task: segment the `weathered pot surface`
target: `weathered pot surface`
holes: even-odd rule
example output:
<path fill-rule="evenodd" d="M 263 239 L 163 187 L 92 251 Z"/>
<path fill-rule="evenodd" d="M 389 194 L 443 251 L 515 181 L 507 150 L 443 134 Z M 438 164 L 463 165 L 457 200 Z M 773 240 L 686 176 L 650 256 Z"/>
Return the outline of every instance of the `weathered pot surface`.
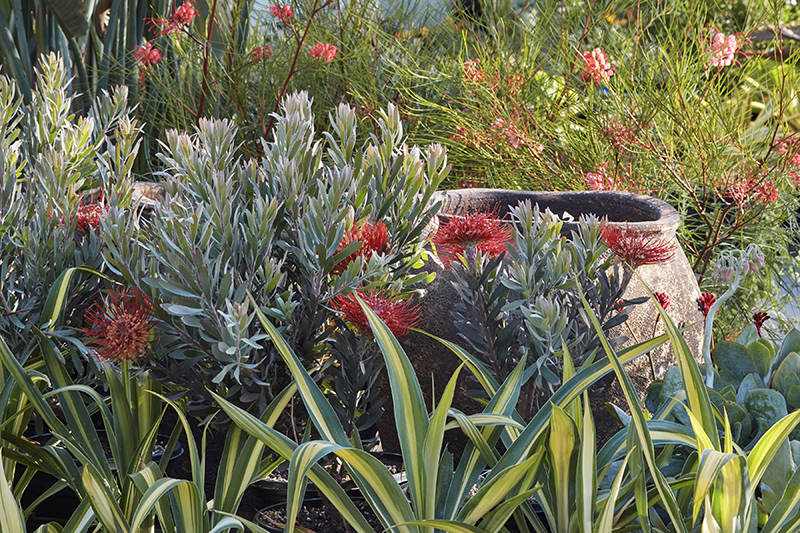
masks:
<path fill-rule="evenodd" d="M 509 207 L 525 201 L 537 204 L 542 211 L 546 208 L 563 219 L 565 211 L 577 221 L 581 215 L 592 214 L 615 224 L 676 241 L 676 231 L 680 224 L 680 216 L 669 204 L 655 198 L 626 192 L 606 191 L 562 192 L 497 190 L 493 189 L 463 189 L 439 192 L 432 201 L 442 201 L 440 216 L 458 216 L 480 211 L 495 211 L 500 218 L 510 218 Z M 695 357 L 699 359 L 702 337 L 703 316 L 698 306 L 700 292 L 694 273 L 682 249 L 678 244 L 675 256 L 664 264 L 639 266 L 622 299 L 631 299 L 647 295 L 642 282 L 655 292 L 666 292 L 671 299 L 667 313 L 679 327 L 690 327 L 683 333 L 688 345 Z M 457 297 L 452 287 L 453 273 L 433 267 L 437 274 L 436 280 L 428 286 L 427 294 L 422 300 L 421 327 L 433 334 L 463 346 L 450 314 Z M 436 390 L 441 390 L 460 361 L 451 351 L 418 334 L 411 334 L 402 342 L 417 371 L 423 389 L 428 389 L 433 375 Z M 598 445 L 605 443 L 620 427 L 603 406 L 607 401 L 628 409 L 620 387 L 612 374 L 591 387 L 590 393 L 598 436 Z M 656 322 L 657 312 L 652 302 L 634 307 L 626 324 L 613 329 L 610 336 L 623 336 L 629 339 L 623 346 L 646 340 L 665 331 L 661 321 Z M 653 378 L 650 361 L 646 355 L 626 365 L 641 398 Z M 667 343 L 651 353 L 656 379 L 663 378 L 669 365 L 676 364 L 671 346 Z M 562 235 L 569 237 L 577 223 L 563 222 Z M 386 439 L 381 431 L 385 449 L 393 450 L 392 438 Z M 611 267 L 619 271 L 628 266 L 617 264 Z M 430 401 L 429 392 L 425 390 L 426 402 Z"/>

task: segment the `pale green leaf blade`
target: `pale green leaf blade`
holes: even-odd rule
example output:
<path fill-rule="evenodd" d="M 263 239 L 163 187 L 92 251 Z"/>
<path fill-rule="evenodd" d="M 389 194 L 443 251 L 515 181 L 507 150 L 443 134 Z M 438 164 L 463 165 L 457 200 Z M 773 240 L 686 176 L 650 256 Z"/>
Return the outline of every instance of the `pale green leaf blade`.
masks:
<path fill-rule="evenodd" d="M 696 521 L 700 510 L 720 471 L 725 464 L 732 460 L 735 456 L 731 454 L 727 454 L 711 449 L 707 449 L 702 452 L 698 469 L 695 480 L 694 500 L 693 511 L 693 520 Z"/>
<path fill-rule="evenodd" d="M 617 499 L 623 479 L 629 456 L 630 455 L 626 455 L 613 481 L 605 502 L 594 527 L 594 533 L 606 533 L 612 530 L 613 523 Z"/>

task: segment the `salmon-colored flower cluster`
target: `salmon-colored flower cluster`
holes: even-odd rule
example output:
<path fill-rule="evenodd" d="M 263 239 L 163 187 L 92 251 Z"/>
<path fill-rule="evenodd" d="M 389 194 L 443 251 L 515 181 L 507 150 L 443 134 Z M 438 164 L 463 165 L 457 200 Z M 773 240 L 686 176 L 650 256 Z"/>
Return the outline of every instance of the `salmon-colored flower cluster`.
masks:
<path fill-rule="evenodd" d="M 327 62 L 331 62 L 335 57 L 338 51 L 338 47 L 325 43 L 317 42 L 315 46 L 311 50 L 309 54 L 311 58 L 323 58 Z"/>
<path fill-rule="evenodd" d="M 386 252 L 388 241 L 388 234 L 387 229 L 383 222 L 379 221 L 374 224 L 367 220 L 359 227 L 353 229 L 345 233 L 335 253 L 339 253 L 353 242 L 361 242 L 362 244 L 359 249 L 337 263 L 333 268 L 333 272 L 338 273 L 342 273 L 350 263 L 361 258 L 369 259 L 373 253 L 382 254 Z"/>
<path fill-rule="evenodd" d="M 420 311 L 418 307 L 412 304 L 410 300 L 403 300 L 387 297 L 384 293 L 371 290 L 369 292 L 361 291 L 345 296 L 334 298 L 331 302 L 331 307 L 337 312 L 341 314 L 344 320 L 352 324 L 363 333 L 372 334 L 368 320 L 356 297 L 360 297 L 385 324 L 396 337 L 401 337 L 407 334 L 410 329 L 416 326 L 420 318 Z"/>
<path fill-rule="evenodd" d="M 747 163 L 743 166 L 740 172 L 728 176 L 725 182 L 726 187 L 725 194 L 740 210 L 744 211 L 748 202 L 755 200 L 765 205 L 779 200 L 780 194 L 776 187 L 776 182 L 766 178 L 766 169 L 759 165 Z"/>
<path fill-rule="evenodd" d="M 284 22 L 290 19 L 294 18 L 293 7 L 290 5 L 281 6 L 277 4 L 269 7 L 271 13 L 274 17 L 278 18 L 279 21 Z"/>
<path fill-rule="evenodd" d="M 266 45 L 262 47 L 257 46 L 251 51 L 250 56 L 251 61 L 258 62 L 271 57 L 273 53 L 269 45 Z"/>
<path fill-rule="evenodd" d="M 712 36 L 708 39 L 710 43 L 706 49 L 709 63 L 713 66 L 721 68 L 726 66 L 730 66 L 735 60 L 735 55 L 739 50 L 741 44 L 747 40 L 736 34 L 727 35 L 711 27 Z"/>
<path fill-rule="evenodd" d="M 169 19 L 149 19 L 152 25 L 162 29 L 155 35 L 157 36 L 173 34 L 181 31 L 193 21 L 199 14 L 197 9 L 193 0 L 189 0 L 180 5 Z"/>
<path fill-rule="evenodd" d="M 605 162 L 599 166 L 597 172 L 593 173 L 586 173 L 584 176 L 584 181 L 588 190 L 615 190 L 616 185 L 612 177 L 608 175 L 608 170 L 609 162 Z"/>
<path fill-rule="evenodd" d="M 604 223 L 601 227 L 600 233 L 604 242 L 615 255 L 634 269 L 644 265 L 662 264 L 672 259 L 677 251 L 677 243 L 662 236 L 626 227 Z"/>
<path fill-rule="evenodd" d="M 151 66 L 157 63 L 163 58 L 163 54 L 159 49 L 153 48 L 153 44 L 149 42 L 134 49 L 133 54 L 134 58 L 144 66 L 147 67 Z"/>
<path fill-rule="evenodd" d="M 608 59 L 604 49 L 599 47 L 590 52 L 579 52 L 579 56 L 583 63 L 584 69 L 581 75 L 582 81 L 586 82 L 592 80 L 594 84 L 606 83 L 615 73 L 615 67 Z"/>
<path fill-rule="evenodd" d="M 509 224 L 498 218 L 496 208 L 494 211 L 480 212 L 463 216 L 453 216 L 439 226 L 438 230 L 433 239 L 437 254 L 446 268 L 459 256 L 464 256 L 465 251 L 472 249 L 479 251 L 484 255 L 497 256 L 506 251 L 507 245 L 511 240 L 512 229 Z"/>
<path fill-rule="evenodd" d="M 144 356 L 151 343 L 156 319 L 153 315 L 154 309 L 151 299 L 138 289 L 124 289 L 110 292 L 107 300 L 104 304 L 96 303 L 86 314 L 85 321 L 88 327 L 83 329 L 84 334 L 90 339 L 88 344 L 95 348 L 95 353 L 98 360 L 120 363 L 124 361 L 135 361 Z"/>

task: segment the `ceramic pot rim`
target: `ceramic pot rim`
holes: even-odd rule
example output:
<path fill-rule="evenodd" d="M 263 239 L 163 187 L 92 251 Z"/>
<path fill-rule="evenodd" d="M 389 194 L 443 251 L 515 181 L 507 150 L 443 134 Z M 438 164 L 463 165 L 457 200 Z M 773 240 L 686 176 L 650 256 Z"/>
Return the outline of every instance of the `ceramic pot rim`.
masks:
<path fill-rule="evenodd" d="M 436 192 L 430 202 L 442 201 L 439 215 L 461 215 L 503 203 L 514 206 L 520 201 L 530 200 L 534 204 L 539 204 L 540 208 L 551 207 L 551 211 L 560 216 L 565 210 L 578 219 L 582 214 L 591 213 L 601 217 L 608 216 L 610 223 L 623 226 L 650 234 L 673 235 L 680 225 L 680 216 L 674 208 L 664 201 L 649 196 L 621 191 L 525 191 L 501 189 L 474 188 L 470 189 L 456 189 Z M 578 223 L 563 222 L 562 233 L 577 229 Z"/>

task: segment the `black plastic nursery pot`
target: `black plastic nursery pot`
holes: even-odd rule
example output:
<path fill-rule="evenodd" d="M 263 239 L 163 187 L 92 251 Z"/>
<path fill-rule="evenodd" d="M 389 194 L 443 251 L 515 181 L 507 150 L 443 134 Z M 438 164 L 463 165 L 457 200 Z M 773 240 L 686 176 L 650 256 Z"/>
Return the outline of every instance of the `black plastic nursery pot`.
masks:
<path fill-rule="evenodd" d="M 77 494 L 67 487 L 41 502 L 27 520 L 26 525 L 29 531 L 33 530 L 44 524 L 54 522 L 64 525 L 69 520 L 81 501 Z M 49 474 L 42 472 L 36 472 L 23 493 L 20 502 L 23 510 L 31 504 L 53 486 L 57 479 Z M 52 438 L 52 434 L 46 433 L 26 438 L 43 445 Z M 184 452 L 183 447 L 177 442 L 169 460 L 178 459 Z M 155 444 L 163 446 L 170 440 L 168 435 L 157 435 Z M 157 462 L 163 458 L 163 452 L 153 454 L 152 459 Z M 97 430 L 99 438 L 103 439 L 105 435 L 105 430 Z M 21 469 L 18 469 L 17 476 L 21 475 Z"/>
<path fill-rule="evenodd" d="M 341 517 L 335 509 L 327 507 L 322 499 L 307 497 L 298 511 L 297 520 L 297 526 L 316 533 L 348 533 L 353 530 L 348 525 L 344 525 Z M 271 533 L 283 533 L 285 524 L 285 514 L 286 502 L 281 502 L 265 507 L 256 513 L 255 522 Z M 351 497 L 351 501 L 356 505 L 376 531 L 382 531 L 382 526 L 363 497 Z"/>

